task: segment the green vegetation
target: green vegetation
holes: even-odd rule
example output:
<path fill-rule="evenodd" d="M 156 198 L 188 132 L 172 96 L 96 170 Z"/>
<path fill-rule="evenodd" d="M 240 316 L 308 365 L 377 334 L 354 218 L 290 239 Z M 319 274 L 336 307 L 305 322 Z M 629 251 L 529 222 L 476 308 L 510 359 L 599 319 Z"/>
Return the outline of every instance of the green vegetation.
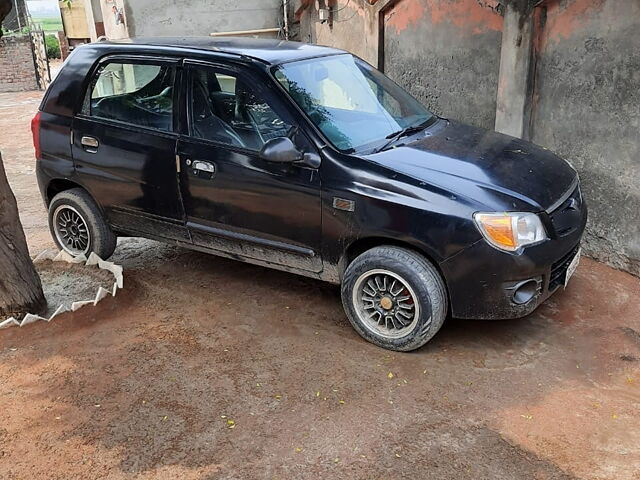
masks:
<path fill-rule="evenodd" d="M 57 36 L 52 34 L 47 34 L 45 38 L 47 53 L 48 58 L 52 58 L 57 59 L 61 58 L 61 54 L 60 45 Z"/>
<path fill-rule="evenodd" d="M 23 29 L 12 31 L 14 30 L 9 30 L 3 27 L 2 26 L 2 31 L 3 35 L 10 36 L 17 36 L 29 34 L 31 30 L 29 26 L 26 26 L 22 28 Z"/>
<path fill-rule="evenodd" d="M 46 32 L 57 32 L 63 30 L 63 26 L 62 22 L 60 18 L 47 17 L 43 18 L 33 17 L 33 22 L 42 26 L 42 29 Z"/>

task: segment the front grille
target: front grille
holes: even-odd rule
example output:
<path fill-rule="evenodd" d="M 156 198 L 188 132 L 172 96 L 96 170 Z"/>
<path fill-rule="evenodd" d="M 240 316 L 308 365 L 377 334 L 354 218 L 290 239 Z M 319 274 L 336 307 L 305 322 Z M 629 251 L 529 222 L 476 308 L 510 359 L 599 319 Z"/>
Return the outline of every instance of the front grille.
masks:
<path fill-rule="evenodd" d="M 549 291 L 553 291 L 564 283 L 566 271 L 571 262 L 577 253 L 579 249 L 579 245 L 577 245 L 559 260 L 552 265 L 549 283 Z"/>
<path fill-rule="evenodd" d="M 563 203 L 550 213 L 550 217 L 555 233 L 559 237 L 563 237 L 572 233 L 578 228 L 581 223 L 583 204 L 583 200 L 579 184 L 566 199 Z"/>

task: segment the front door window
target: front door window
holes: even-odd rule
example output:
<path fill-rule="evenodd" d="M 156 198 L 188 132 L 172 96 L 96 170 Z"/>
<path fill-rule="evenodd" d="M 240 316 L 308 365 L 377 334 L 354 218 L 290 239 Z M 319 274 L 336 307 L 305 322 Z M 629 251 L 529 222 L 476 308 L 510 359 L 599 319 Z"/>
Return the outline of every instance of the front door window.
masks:
<path fill-rule="evenodd" d="M 193 68 L 191 78 L 191 127 L 193 136 L 231 146 L 257 151 L 270 139 L 289 135 L 292 127 L 272 108 L 258 91 L 242 79 L 234 75 L 221 72 L 211 68 Z"/>

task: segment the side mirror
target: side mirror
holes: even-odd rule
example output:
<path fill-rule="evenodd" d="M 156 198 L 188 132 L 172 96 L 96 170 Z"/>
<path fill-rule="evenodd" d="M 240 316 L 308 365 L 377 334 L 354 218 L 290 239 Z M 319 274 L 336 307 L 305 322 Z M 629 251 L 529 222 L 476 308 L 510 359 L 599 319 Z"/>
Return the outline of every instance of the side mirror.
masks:
<path fill-rule="evenodd" d="M 271 162 L 284 163 L 293 163 L 302 160 L 304 156 L 302 152 L 298 150 L 292 140 L 287 137 L 279 137 L 269 140 L 264 144 L 260 152 L 260 157 L 264 160 Z"/>

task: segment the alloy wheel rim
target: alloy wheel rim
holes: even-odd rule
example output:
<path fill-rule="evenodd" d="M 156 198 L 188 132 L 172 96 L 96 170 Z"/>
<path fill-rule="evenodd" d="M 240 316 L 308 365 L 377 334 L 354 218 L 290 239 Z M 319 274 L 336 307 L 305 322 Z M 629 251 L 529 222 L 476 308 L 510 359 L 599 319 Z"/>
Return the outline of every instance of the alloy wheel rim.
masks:
<path fill-rule="evenodd" d="M 378 336 L 389 339 L 401 338 L 411 333 L 415 328 L 420 317 L 420 308 L 415 292 L 408 282 L 398 274 L 385 269 L 375 269 L 363 273 L 355 282 L 352 295 L 352 301 L 361 324 L 371 332 Z"/>
<path fill-rule="evenodd" d="M 75 208 L 68 205 L 62 205 L 55 210 L 53 216 L 53 222 L 54 232 L 59 243 L 64 250 L 73 255 L 87 254 L 90 246 L 90 234 L 87 224 L 81 215 Z"/>

